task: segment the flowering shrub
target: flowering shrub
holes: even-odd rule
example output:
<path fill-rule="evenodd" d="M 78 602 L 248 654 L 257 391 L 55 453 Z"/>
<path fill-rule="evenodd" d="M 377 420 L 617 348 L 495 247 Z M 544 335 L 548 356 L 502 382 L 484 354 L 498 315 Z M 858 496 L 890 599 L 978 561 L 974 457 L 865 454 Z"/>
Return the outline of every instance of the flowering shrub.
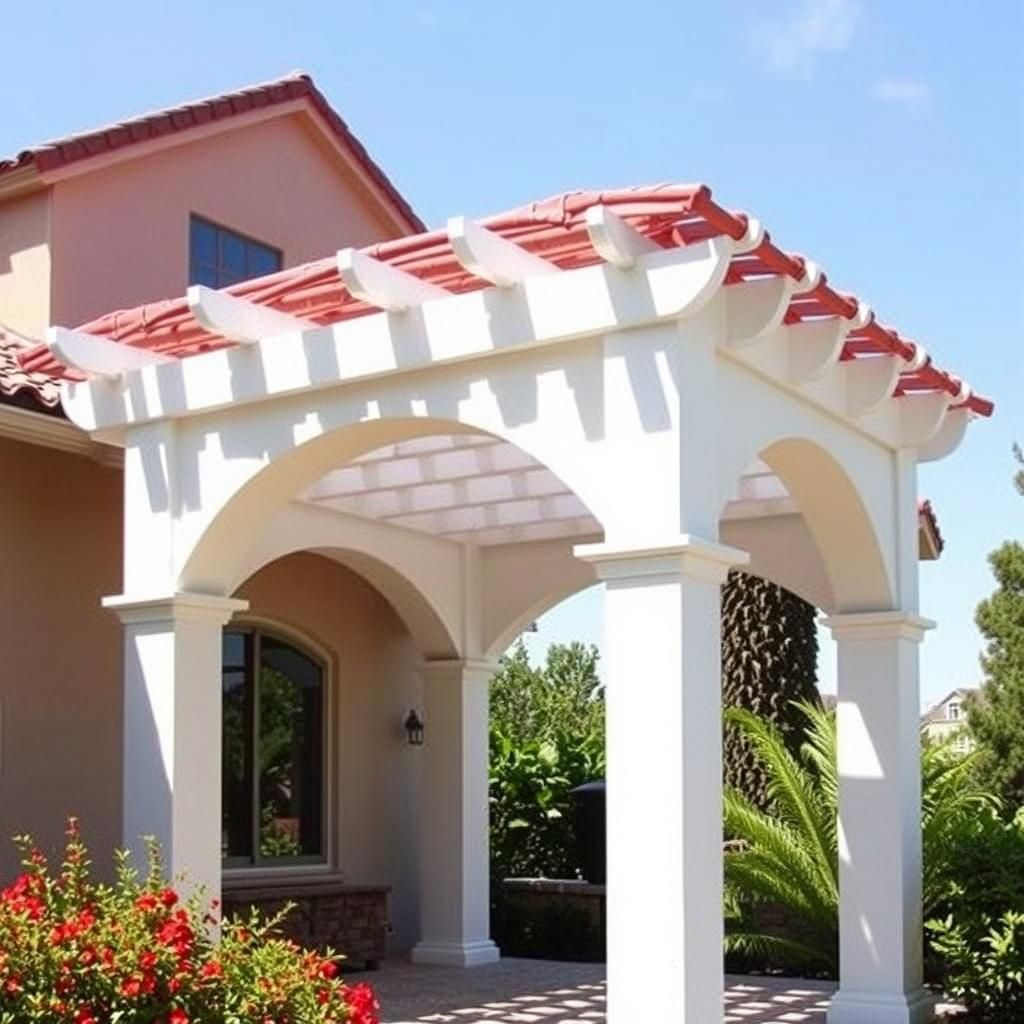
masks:
<path fill-rule="evenodd" d="M 147 876 L 142 880 L 129 866 L 125 854 L 118 855 L 116 883 L 111 887 L 91 881 L 86 850 L 74 820 L 70 821 L 60 874 L 53 874 L 42 854 L 25 837 L 18 840 L 24 855 L 24 873 L 0 895 L 0 1024 L 279 1024 L 377 1024 L 377 1002 L 367 985 L 347 986 L 337 975 L 337 957 L 304 950 L 274 934 L 279 918 L 221 922 L 219 942 L 209 932 L 216 923 L 216 905 L 205 907 L 197 896 L 184 902 L 173 888 L 166 887 L 156 846 L 151 844 Z"/>

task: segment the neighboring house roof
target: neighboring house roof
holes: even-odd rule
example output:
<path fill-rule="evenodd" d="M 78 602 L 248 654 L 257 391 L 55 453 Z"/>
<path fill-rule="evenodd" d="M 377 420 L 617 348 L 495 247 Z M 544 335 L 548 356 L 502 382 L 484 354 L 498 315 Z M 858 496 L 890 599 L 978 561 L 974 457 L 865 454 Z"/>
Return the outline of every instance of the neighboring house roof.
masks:
<path fill-rule="evenodd" d="M 940 530 L 937 516 L 930 500 L 924 498 L 918 502 L 919 534 L 919 545 L 921 558 L 925 560 L 933 560 L 938 558 L 944 549 L 945 542 Z"/>
<path fill-rule="evenodd" d="M 921 724 L 925 725 L 935 722 L 946 722 L 945 711 L 946 705 L 955 698 L 963 699 L 968 696 L 977 692 L 977 688 L 970 688 L 960 687 L 951 691 L 945 697 L 930 708 L 921 718 Z"/>
<path fill-rule="evenodd" d="M 0 400 L 35 410 L 58 410 L 60 399 L 60 381 L 48 373 L 22 369 L 17 356 L 24 350 L 32 347 L 35 343 L 23 338 L 15 332 L 0 325 Z"/>
<path fill-rule="evenodd" d="M 664 184 L 606 191 L 572 192 L 545 199 L 484 220 L 485 227 L 565 270 L 602 262 L 585 224 L 588 209 L 600 205 L 608 208 L 657 245 L 672 249 L 715 237 L 745 238 L 753 220 L 745 214 L 727 210 L 715 202 L 708 186 Z M 352 295 L 342 281 L 334 254 L 324 259 L 229 287 L 226 292 L 312 321 L 330 323 L 377 311 Z M 204 328 L 191 313 L 185 297 L 114 312 L 83 325 L 80 330 L 179 358 L 236 344 Z M 955 405 L 986 417 L 993 412 L 993 402 L 974 394 L 957 375 L 937 367 L 922 347 L 876 319 L 872 312 L 864 326 L 852 328 L 844 341 L 843 360 L 893 354 L 907 365 L 897 380 L 895 394 L 946 393 Z M 364 253 L 452 292 L 479 290 L 488 283 L 463 268 L 444 229 L 367 246 Z M 774 276 L 806 281 L 808 260 L 779 248 L 766 232 L 754 249 L 733 255 L 725 284 Z M 822 273 L 813 287 L 792 296 L 784 321 L 791 324 L 829 317 L 856 318 L 863 307 L 855 297 L 835 290 Z M 61 365 L 43 344 L 21 356 L 22 366 L 70 379 L 81 379 Z"/>
<path fill-rule="evenodd" d="M 321 116 L 338 143 L 351 154 L 355 161 L 384 194 L 413 232 L 422 232 L 426 227 L 406 200 L 314 84 L 309 74 L 295 72 L 283 78 L 154 112 L 92 130 L 49 141 L 24 150 L 12 158 L 0 160 L 0 185 L 17 172 L 34 169 L 43 176 L 83 161 L 142 143 L 155 141 L 172 134 L 183 133 L 263 108 L 304 100 Z"/>

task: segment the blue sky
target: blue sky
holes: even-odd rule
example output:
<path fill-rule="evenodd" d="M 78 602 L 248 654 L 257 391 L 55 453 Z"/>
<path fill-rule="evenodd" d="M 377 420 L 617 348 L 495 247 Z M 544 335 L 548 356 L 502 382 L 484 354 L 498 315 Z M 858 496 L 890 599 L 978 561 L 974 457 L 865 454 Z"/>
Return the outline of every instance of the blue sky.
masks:
<path fill-rule="evenodd" d="M 974 605 L 991 589 L 985 554 L 1008 536 L 1021 536 L 1024 501 L 1011 490 L 1011 440 L 1024 437 L 1024 285 L 1024 14 L 1017 0 L 968 5 L 947 0 L 793 0 L 606 4 L 595 2 L 436 3 L 300 3 L 97 2 L 86 4 L 52 0 L 5 10 L 4 117 L 0 123 L 0 154 L 49 137 L 300 69 L 308 70 L 429 224 L 458 213 L 481 215 L 573 187 L 704 180 L 726 204 L 755 211 L 782 244 L 814 256 L 838 286 L 854 291 L 999 404 L 994 421 L 976 423 L 954 457 L 922 470 L 921 491 L 934 500 L 948 545 L 941 562 L 922 567 L 922 611 L 941 623 L 924 647 L 922 679 L 926 699 L 976 679 L 979 641 L 972 622 Z M 543 620 L 535 644 L 575 636 L 600 639 L 600 598 L 586 594 Z M 826 684 L 834 670 L 824 657 Z"/>

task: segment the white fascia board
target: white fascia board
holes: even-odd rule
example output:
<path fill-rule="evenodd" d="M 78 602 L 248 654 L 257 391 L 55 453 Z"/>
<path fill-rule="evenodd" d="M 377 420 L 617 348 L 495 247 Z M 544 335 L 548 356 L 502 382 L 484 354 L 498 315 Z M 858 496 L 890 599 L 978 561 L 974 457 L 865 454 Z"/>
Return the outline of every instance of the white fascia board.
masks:
<path fill-rule="evenodd" d="M 305 331 L 316 327 L 316 323 L 201 285 L 193 285 L 188 288 L 186 297 L 189 308 L 195 318 L 205 329 L 231 340 L 246 344 L 251 344 L 263 338 L 294 331 Z"/>
<path fill-rule="evenodd" d="M 727 271 L 733 245 L 728 239 L 717 238 L 683 248 L 659 250 L 644 257 L 634 270 L 623 271 L 606 263 L 533 277 L 515 289 L 492 288 L 425 301 L 406 315 L 370 314 L 296 334 L 292 333 L 242 347 L 228 348 L 129 372 L 123 381 L 65 382 L 61 396 L 70 419 L 89 431 L 199 413 L 356 381 L 420 371 L 447 363 L 484 358 L 499 352 L 553 344 L 694 314 L 718 291 Z"/>

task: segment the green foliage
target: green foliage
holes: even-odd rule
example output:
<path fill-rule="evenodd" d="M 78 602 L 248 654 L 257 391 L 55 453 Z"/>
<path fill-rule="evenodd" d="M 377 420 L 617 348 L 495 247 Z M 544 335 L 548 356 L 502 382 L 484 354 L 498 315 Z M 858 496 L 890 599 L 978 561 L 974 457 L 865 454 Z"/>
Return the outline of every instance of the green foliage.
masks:
<path fill-rule="evenodd" d="M 605 706 L 597 672 L 598 653 L 596 647 L 574 642 L 568 645 L 554 644 L 548 649 L 545 666 L 538 668 L 532 666 L 524 643 L 520 640 L 501 660 L 499 670 L 492 679 L 490 694 L 492 727 L 514 742 L 551 740 L 560 732 L 583 739 L 603 735 Z"/>
<path fill-rule="evenodd" d="M 977 1024 L 996 1024 L 1024 1020 L 1024 811 L 1012 822 L 1003 821 L 992 807 L 974 815 L 957 837 L 935 898 L 935 918 L 926 924 L 933 949 L 943 958 L 945 966 L 944 987 L 949 994 L 964 1003 Z"/>
<path fill-rule="evenodd" d="M 492 877 L 497 880 L 507 877 L 577 877 L 579 873 L 570 815 L 570 790 L 604 775 L 604 703 L 596 670 L 598 651 L 578 643 L 551 646 L 544 668 L 531 667 L 524 644 L 520 641 L 504 659 L 491 684 L 490 792 Z"/>
<path fill-rule="evenodd" d="M 744 709 L 727 709 L 726 717 L 749 741 L 764 771 L 772 810 L 766 813 L 736 789 L 725 790 L 725 826 L 731 841 L 725 853 L 727 951 L 792 969 L 834 971 L 838 969 L 838 853 L 837 830 L 838 791 L 835 714 L 806 702 L 798 707 L 806 723 L 806 741 L 795 756 L 778 728 Z M 946 884 L 953 850 L 980 814 L 992 814 L 997 803 L 974 784 L 973 757 L 958 758 L 944 745 L 932 744 L 922 751 L 922 821 L 925 872 L 924 901 L 926 915 L 933 913 L 948 890 Z M 787 928 L 775 930 L 759 925 L 757 910 L 766 906 L 784 908 L 790 918 Z"/>
<path fill-rule="evenodd" d="M 817 636 L 815 607 L 779 585 L 739 571 L 731 571 L 722 590 L 722 677 L 724 706 L 745 708 L 777 726 L 795 756 L 803 739 L 805 722 L 796 707 L 799 702 L 817 703 Z M 740 729 L 727 723 L 724 732 L 724 783 L 742 793 L 757 807 L 768 810 L 767 781 L 755 751 Z"/>
<path fill-rule="evenodd" d="M 1011 809 L 1024 806 L 1024 544 L 1009 540 L 989 556 L 998 589 L 978 606 L 976 621 L 987 642 L 982 664 L 986 678 L 978 698 L 968 701 L 968 718 L 970 729 L 984 753 L 984 771 L 993 786 Z"/>

